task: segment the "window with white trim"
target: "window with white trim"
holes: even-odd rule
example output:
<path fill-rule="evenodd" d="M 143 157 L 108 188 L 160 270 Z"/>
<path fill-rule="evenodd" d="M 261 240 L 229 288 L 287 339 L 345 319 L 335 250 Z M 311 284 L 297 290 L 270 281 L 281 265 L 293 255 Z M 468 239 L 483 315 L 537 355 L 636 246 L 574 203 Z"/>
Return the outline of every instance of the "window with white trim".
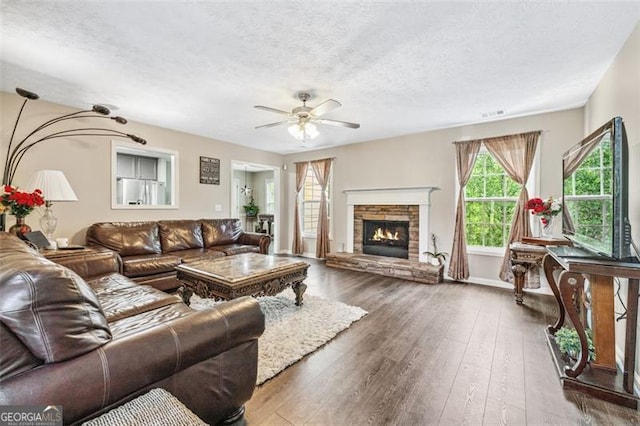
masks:
<path fill-rule="evenodd" d="M 315 177 L 312 167 L 309 165 L 301 193 L 302 229 L 305 237 L 314 239 L 317 235 L 317 230 L 321 193 L 321 188 Z M 332 178 L 330 174 L 327 186 L 326 195 L 329 223 L 331 223 L 331 210 L 330 206 L 331 200 L 331 195 Z"/>
<path fill-rule="evenodd" d="M 521 188 L 519 184 L 512 180 L 488 151 L 482 149 L 478 155 L 470 178 L 465 188 L 465 227 L 467 246 L 503 248 L 507 244 L 516 205 Z"/>
<path fill-rule="evenodd" d="M 275 214 L 275 184 L 274 179 L 265 179 L 265 214 Z"/>

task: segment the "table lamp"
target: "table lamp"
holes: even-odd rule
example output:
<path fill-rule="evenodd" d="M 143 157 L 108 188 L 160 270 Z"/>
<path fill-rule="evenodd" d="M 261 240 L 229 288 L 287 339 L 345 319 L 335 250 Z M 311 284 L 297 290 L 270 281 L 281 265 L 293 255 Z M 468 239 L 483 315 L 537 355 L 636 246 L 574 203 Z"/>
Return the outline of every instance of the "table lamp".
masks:
<path fill-rule="evenodd" d="M 36 189 L 40 189 L 45 200 L 45 212 L 39 221 L 42 232 L 43 231 L 50 243 L 50 247 L 55 248 L 53 234 L 57 226 L 58 221 L 51 208 L 53 202 L 66 201 L 78 201 L 78 199 L 62 171 L 58 170 L 40 170 L 35 173 L 27 187 L 30 192 Z"/>

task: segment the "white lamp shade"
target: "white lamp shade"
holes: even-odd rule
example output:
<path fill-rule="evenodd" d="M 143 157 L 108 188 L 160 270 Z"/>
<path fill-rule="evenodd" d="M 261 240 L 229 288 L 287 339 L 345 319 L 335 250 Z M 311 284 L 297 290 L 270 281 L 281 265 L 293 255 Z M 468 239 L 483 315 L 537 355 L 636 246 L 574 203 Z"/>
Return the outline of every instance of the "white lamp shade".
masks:
<path fill-rule="evenodd" d="M 27 187 L 27 190 L 31 192 L 36 189 L 40 189 L 45 200 L 50 202 L 69 201 L 78 201 L 78 199 L 62 171 L 58 170 L 38 170 L 32 178 Z"/>
<path fill-rule="evenodd" d="M 313 123 L 305 122 L 301 122 L 291 125 L 288 129 L 290 134 L 294 137 L 299 140 L 313 139 L 319 135 L 319 132 L 316 127 Z"/>

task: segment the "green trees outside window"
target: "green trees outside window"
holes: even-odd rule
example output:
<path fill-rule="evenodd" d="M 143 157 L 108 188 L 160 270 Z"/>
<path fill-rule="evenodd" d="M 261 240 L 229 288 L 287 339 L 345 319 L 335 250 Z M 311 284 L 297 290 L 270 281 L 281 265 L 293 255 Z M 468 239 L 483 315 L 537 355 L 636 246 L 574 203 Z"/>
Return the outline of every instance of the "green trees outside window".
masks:
<path fill-rule="evenodd" d="M 322 190 L 316 179 L 311 166 L 309 166 L 307 172 L 304 182 L 303 189 L 301 194 L 302 208 L 302 228 L 305 235 L 311 238 L 315 238 L 317 232 L 317 228 L 321 195 Z M 327 185 L 326 197 L 327 201 L 327 210 L 329 217 L 329 223 L 331 220 L 331 211 L 330 207 L 331 199 L 331 194 L 332 176 L 330 176 Z"/>
<path fill-rule="evenodd" d="M 481 151 L 478 155 L 469 182 L 465 188 L 466 230 L 467 244 L 471 246 L 498 247 L 504 247 L 507 243 L 515 207 L 520 190 L 520 186 L 505 174 L 502 168 L 487 151 Z"/>

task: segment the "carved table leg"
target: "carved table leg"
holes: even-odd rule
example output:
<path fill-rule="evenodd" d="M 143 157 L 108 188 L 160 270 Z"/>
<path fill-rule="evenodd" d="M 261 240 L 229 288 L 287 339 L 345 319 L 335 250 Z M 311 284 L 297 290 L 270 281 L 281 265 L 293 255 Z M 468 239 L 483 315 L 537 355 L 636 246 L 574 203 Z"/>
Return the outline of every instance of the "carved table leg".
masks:
<path fill-rule="evenodd" d="M 523 304 L 523 295 L 524 277 L 528 269 L 525 265 L 513 261 L 512 270 L 514 277 L 514 289 L 515 299 L 516 303 L 520 305 Z"/>
<path fill-rule="evenodd" d="M 193 294 L 193 293 L 192 289 L 184 285 L 183 285 L 176 291 L 177 295 L 181 297 L 184 303 L 188 306 L 190 306 L 190 299 Z"/>
<path fill-rule="evenodd" d="M 522 289 L 524 286 L 524 276 L 527 272 L 527 267 L 519 263 L 514 262 L 510 269 L 513 273 L 513 292 L 516 298 L 516 302 L 518 305 L 522 305 Z"/>
<path fill-rule="evenodd" d="M 574 303 L 574 296 L 579 290 L 583 288 L 584 282 L 584 275 L 565 271 L 561 273 L 559 281 L 559 287 L 561 298 L 567 313 L 573 324 L 579 336 L 581 344 L 581 350 L 577 361 L 573 367 L 566 366 L 564 369 L 566 375 L 574 378 L 581 374 L 587 363 L 589 356 L 588 343 L 584 327 L 580 319 Z"/>
<path fill-rule="evenodd" d="M 555 325 L 551 326 L 548 326 L 548 332 L 554 335 L 563 326 L 565 319 L 565 311 L 560 294 L 553 272 L 558 269 L 562 269 L 561 265 L 551 256 L 547 254 L 543 260 L 544 273 L 558 305 L 559 315 Z"/>
<path fill-rule="evenodd" d="M 293 283 L 292 288 L 296 296 L 296 300 L 295 304 L 298 306 L 302 306 L 303 304 L 303 295 L 307 288 L 307 285 L 302 282 L 298 283 L 294 284 Z"/>

